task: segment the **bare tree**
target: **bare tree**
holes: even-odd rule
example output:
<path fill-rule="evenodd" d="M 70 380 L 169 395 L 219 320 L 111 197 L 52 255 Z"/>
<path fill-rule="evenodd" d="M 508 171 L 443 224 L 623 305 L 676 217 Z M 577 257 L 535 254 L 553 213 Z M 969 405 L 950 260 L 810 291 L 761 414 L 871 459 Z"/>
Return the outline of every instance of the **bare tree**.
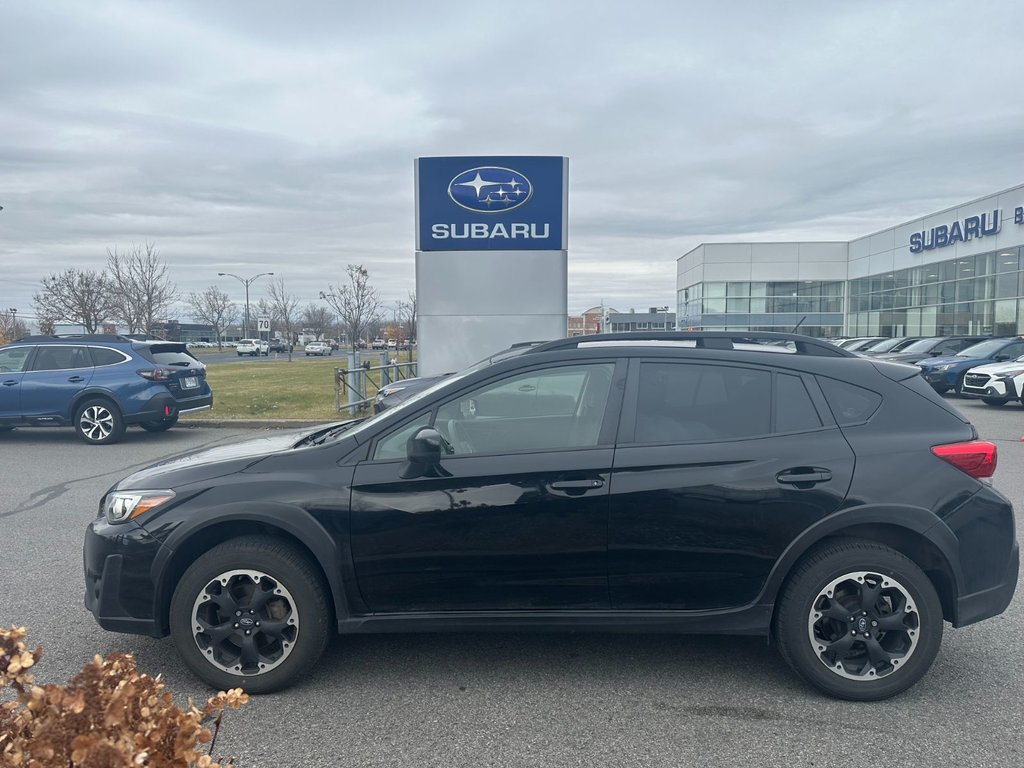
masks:
<path fill-rule="evenodd" d="M 416 337 L 417 313 L 417 297 L 415 291 L 408 291 L 408 301 L 401 300 L 397 302 L 397 319 L 403 325 L 404 337 L 408 344 L 409 360 L 412 360 L 412 342 Z"/>
<path fill-rule="evenodd" d="M 155 320 L 166 316 L 170 307 L 177 300 L 177 289 L 169 277 L 167 265 L 163 263 L 154 244 L 146 243 L 142 246 L 133 244 L 126 252 L 119 252 L 116 245 L 113 250 L 108 249 L 108 259 L 107 266 L 114 289 L 117 306 L 115 314 L 128 328 L 131 333 L 142 331 L 150 334 Z"/>
<path fill-rule="evenodd" d="M 52 321 L 63 320 L 83 326 L 87 333 L 95 333 L 102 323 L 116 314 L 113 288 L 106 273 L 71 268 L 59 273 L 53 273 L 42 279 L 42 290 L 33 297 L 37 314 Z"/>
<path fill-rule="evenodd" d="M 24 322 L 18 320 L 16 314 L 12 312 L 0 312 L 0 343 L 4 343 L 28 336 L 28 329 Z"/>
<path fill-rule="evenodd" d="M 284 328 L 289 347 L 289 361 L 291 357 L 291 352 L 293 341 L 293 327 L 297 320 L 299 301 L 297 297 L 286 290 L 284 278 L 279 277 L 270 283 L 268 291 L 275 322 Z"/>
<path fill-rule="evenodd" d="M 306 307 L 302 313 L 301 322 L 303 329 L 307 329 L 311 331 L 316 335 L 317 339 L 321 338 L 333 324 L 335 320 L 333 313 L 327 308 L 310 303 Z"/>
<path fill-rule="evenodd" d="M 346 267 L 348 282 L 337 286 L 329 285 L 329 292 L 319 294 L 336 313 L 346 331 L 348 341 L 353 351 L 357 350 L 357 344 L 368 324 L 379 315 L 381 304 L 378 292 L 370 286 L 368 270 L 364 266 L 351 264 Z"/>
<path fill-rule="evenodd" d="M 222 336 L 228 326 L 237 322 L 239 317 L 239 310 L 231 301 L 228 295 L 215 286 L 211 285 L 201 293 L 189 293 L 188 302 L 192 310 L 192 316 L 194 320 L 211 326 L 217 338 L 218 347 L 222 349 Z"/>

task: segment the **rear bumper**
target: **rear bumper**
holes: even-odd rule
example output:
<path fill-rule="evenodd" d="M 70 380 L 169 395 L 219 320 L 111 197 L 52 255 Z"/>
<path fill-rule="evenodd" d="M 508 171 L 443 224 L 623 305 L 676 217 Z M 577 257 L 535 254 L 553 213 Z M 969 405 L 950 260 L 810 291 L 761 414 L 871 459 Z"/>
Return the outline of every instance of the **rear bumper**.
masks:
<path fill-rule="evenodd" d="M 956 605 L 956 613 L 953 623 L 954 627 L 962 627 L 1001 614 L 1009 605 L 1015 592 L 1018 579 L 1019 565 L 1019 546 L 1014 542 L 1010 562 L 1003 581 L 993 587 L 958 598 Z"/>
<path fill-rule="evenodd" d="M 150 421 L 160 421 L 175 415 L 192 411 L 203 410 L 211 408 L 213 404 L 213 394 L 207 387 L 207 392 L 189 397 L 176 397 L 168 392 L 163 393 L 155 396 L 148 401 L 143 409 L 135 413 L 125 415 L 126 423 L 133 424 Z"/>

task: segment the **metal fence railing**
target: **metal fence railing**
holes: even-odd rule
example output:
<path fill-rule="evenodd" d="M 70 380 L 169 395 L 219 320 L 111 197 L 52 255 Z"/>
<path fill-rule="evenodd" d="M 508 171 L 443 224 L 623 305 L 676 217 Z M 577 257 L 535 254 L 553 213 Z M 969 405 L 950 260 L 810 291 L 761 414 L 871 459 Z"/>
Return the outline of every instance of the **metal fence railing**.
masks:
<path fill-rule="evenodd" d="M 337 411 L 348 410 L 349 415 L 355 416 L 359 410 L 369 405 L 380 390 L 392 383 L 417 376 L 417 362 L 394 362 L 373 366 L 367 361 L 359 363 L 354 355 L 348 355 L 349 368 L 335 368 L 335 403 Z"/>

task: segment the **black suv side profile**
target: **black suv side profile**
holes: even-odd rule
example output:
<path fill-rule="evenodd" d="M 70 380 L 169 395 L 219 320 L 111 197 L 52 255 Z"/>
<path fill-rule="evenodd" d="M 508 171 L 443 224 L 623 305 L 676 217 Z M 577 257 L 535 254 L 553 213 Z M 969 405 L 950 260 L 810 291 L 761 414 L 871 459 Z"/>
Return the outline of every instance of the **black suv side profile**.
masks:
<path fill-rule="evenodd" d="M 744 634 L 771 637 L 796 674 L 825 693 L 853 700 L 879 700 L 906 690 L 924 675 L 939 650 L 945 620 L 957 628 L 1000 614 L 1013 598 L 1019 561 L 1011 503 L 985 481 L 995 470 L 996 449 L 922 380 L 916 367 L 868 359 L 804 336 L 762 333 L 663 333 L 576 337 L 521 348 L 521 352 L 456 373 L 374 417 L 197 452 L 129 475 L 106 494 L 85 538 L 86 605 L 105 629 L 171 637 L 183 661 L 209 685 L 267 692 L 287 686 L 316 662 L 332 634 L 408 631 L 569 630 Z"/>

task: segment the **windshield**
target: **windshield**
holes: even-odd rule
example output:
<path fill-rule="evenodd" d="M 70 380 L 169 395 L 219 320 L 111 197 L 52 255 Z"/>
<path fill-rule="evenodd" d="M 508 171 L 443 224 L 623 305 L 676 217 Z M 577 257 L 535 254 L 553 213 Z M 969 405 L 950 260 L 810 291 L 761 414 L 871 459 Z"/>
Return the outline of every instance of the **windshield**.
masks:
<path fill-rule="evenodd" d="M 901 351 L 909 354 L 929 351 L 943 341 L 945 340 L 941 338 L 937 339 L 931 338 L 917 341 L 902 349 Z"/>
<path fill-rule="evenodd" d="M 888 352 L 893 350 L 901 344 L 905 342 L 905 338 L 899 337 L 884 340 L 868 346 L 862 351 L 867 351 L 879 353 Z"/>
<path fill-rule="evenodd" d="M 956 356 L 966 358 L 984 358 L 989 357 L 995 354 L 1007 344 L 1007 340 L 1003 339 L 991 339 L 971 346 L 959 352 Z"/>
<path fill-rule="evenodd" d="M 345 437 L 358 434 L 385 418 L 389 419 L 395 414 L 401 414 L 399 420 L 407 413 L 414 410 L 418 407 L 419 402 L 439 389 L 460 380 L 473 373 L 500 361 L 520 355 L 529 349 L 544 342 L 530 342 L 500 351 L 474 364 L 458 373 L 445 376 L 396 405 L 369 417 L 352 428 L 336 436 Z"/>

